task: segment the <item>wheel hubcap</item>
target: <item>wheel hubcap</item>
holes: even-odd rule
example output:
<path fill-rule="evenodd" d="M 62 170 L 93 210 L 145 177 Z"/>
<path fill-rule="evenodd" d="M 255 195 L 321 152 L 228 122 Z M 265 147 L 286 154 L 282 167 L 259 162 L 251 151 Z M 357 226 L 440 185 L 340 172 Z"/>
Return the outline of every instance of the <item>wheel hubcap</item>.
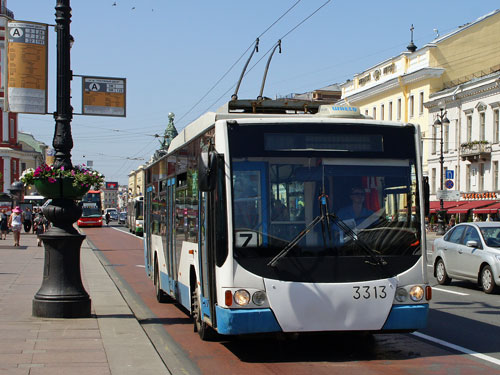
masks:
<path fill-rule="evenodd" d="M 443 263 L 440 262 L 437 267 L 437 278 L 438 280 L 442 280 L 444 276 L 444 267 Z"/>
<path fill-rule="evenodd" d="M 484 289 L 490 289 L 491 285 L 491 273 L 489 272 L 490 271 L 486 269 L 483 271 L 482 284 Z"/>

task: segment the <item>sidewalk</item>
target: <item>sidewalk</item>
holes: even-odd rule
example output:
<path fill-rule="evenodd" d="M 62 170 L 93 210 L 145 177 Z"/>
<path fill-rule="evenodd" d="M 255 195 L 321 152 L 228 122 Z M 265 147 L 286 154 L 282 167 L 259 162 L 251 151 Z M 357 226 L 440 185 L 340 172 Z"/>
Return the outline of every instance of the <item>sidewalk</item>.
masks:
<path fill-rule="evenodd" d="M 32 316 L 32 300 L 41 285 L 43 272 L 44 248 L 36 246 L 36 235 L 21 233 L 20 247 L 13 247 L 13 237 L 10 233 L 5 240 L 0 240 L 0 375 L 9 374 L 44 375 L 73 374 L 99 375 L 112 374 L 118 375 L 139 374 L 171 374 L 107 273 L 87 243 L 83 242 L 81 250 L 82 279 L 86 290 L 90 294 L 92 305 L 92 317 L 84 319 L 57 319 L 37 318 Z"/>

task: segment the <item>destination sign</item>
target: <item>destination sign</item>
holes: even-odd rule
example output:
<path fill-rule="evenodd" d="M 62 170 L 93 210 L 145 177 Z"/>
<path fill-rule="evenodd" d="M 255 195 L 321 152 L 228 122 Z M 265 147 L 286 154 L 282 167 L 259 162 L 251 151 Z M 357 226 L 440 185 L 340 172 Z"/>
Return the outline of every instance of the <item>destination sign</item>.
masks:
<path fill-rule="evenodd" d="M 82 77 L 82 114 L 87 115 L 113 116 L 126 117 L 126 78 L 96 77 Z"/>

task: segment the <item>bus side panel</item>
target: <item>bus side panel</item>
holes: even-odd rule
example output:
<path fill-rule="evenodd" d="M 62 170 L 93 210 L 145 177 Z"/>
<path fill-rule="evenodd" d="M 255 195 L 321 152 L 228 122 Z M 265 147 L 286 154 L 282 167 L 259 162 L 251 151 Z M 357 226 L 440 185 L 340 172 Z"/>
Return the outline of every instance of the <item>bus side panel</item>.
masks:
<path fill-rule="evenodd" d="M 192 266 L 194 267 L 196 275 L 196 280 L 199 280 L 199 273 L 197 261 L 195 262 L 198 258 L 198 243 L 183 241 L 178 271 L 178 281 L 177 285 L 178 293 L 178 300 L 189 312 L 191 309 L 191 298 L 190 277 L 190 271 Z"/>

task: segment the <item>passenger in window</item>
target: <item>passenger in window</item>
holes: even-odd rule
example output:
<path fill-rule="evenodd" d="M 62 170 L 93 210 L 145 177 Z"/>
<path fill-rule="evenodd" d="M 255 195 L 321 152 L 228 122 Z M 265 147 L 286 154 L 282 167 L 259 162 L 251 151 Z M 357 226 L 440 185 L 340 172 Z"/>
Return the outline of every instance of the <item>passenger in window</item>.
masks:
<path fill-rule="evenodd" d="M 283 204 L 281 200 L 277 199 L 273 199 L 272 205 L 271 220 L 274 221 L 289 221 L 289 213 L 287 207 Z"/>

